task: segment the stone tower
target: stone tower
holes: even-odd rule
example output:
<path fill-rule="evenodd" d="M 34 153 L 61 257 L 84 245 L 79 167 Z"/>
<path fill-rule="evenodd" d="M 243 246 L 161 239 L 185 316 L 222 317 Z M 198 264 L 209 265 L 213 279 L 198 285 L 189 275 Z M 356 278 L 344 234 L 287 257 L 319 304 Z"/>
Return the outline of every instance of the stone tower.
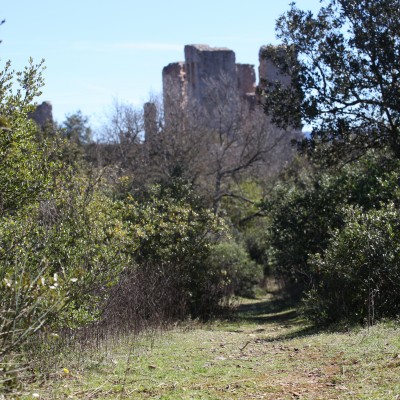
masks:
<path fill-rule="evenodd" d="M 157 133 L 158 128 L 157 127 L 157 108 L 155 103 L 151 102 L 146 102 L 144 105 L 144 119 L 145 141 L 149 142 L 153 140 Z"/>
<path fill-rule="evenodd" d="M 41 129 L 43 129 L 48 126 L 53 126 L 54 121 L 53 119 L 52 106 L 51 102 L 45 100 L 42 104 L 38 105 L 34 111 L 28 116 L 33 120 L 39 125 Z"/>
<path fill-rule="evenodd" d="M 203 44 L 185 45 L 184 51 L 185 61 L 170 64 L 163 69 L 163 92 L 165 121 L 167 125 L 173 119 L 178 107 L 182 112 L 187 107 L 193 107 L 202 108 L 210 117 L 207 122 L 209 126 L 213 126 L 212 111 L 208 97 L 215 91 L 224 90 L 223 83 L 234 89 L 236 94 L 244 98 L 254 98 L 256 82 L 254 66 L 249 64 L 236 64 L 235 54 L 232 50 L 222 47 L 212 47 Z"/>
<path fill-rule="evenodd" d="M 215 127 L 217 123 L 214 119 L 215 113 L 213 109 L 215 104 L 210 103 L 210 99 L 216 102 L 218 98 L 218 93 L 223 93 L 228 87 L 230 92 L 225 96 L 224 100 L 233 103 L 228 106 L 232 113 L 236 113 L 238 99 L 246 99 L 250 109 L 254 110 L 259 100 L 256 93 L 256 77 L 254 65 L 248 64 L 237 64 L 234 51 L 224 47 L 212 47 L 202 44 L 193 44 L 184 46 L 185 61 L 171 63 L 163 69 L 163 94 L 165 122 L 167 127 L 172 122 L 180 119 L 177 113 L 182 117 L 189 108 L 201 110 L 206 113 L 205 124 L 209 127 Z M 282 75 L 271 59 L 263 57 L 265 46 L 261 46 L 259 53 L 259 81 L 258 86 L 263 89 L 262 80 L 277 81 L 289 86 L 292 78 L 288 75 Z M 285 52 L 285 47 L 276 47 L 275 50 Z M 210 81 L 212 85 L 210 91 Z"/>
<path fill-rule="evenodd" d="M 163 94 L 164 116 L 166 125 L 171 125 L 174 118 L 175 114 L 185 109 L 187 104 L 187 86 L 185 68 L 185 64 L 182 62 L 174 62 L 163 68 L 162 74 L 163 86 Z"/>
<path fill-rule="evenodd" d="M 235 52 L 226 48 L 212 48 L 206 45 L 186 45 L 184 49 L 185 59 L 185 65 L 187 88 L 187 94 L 189 101 L 196 101 L 200 104 L 204 104 L 207 94 L 207 83 L 211 81 L 218 81 L 222 74 L 234 80 L 236 75 Z"/>

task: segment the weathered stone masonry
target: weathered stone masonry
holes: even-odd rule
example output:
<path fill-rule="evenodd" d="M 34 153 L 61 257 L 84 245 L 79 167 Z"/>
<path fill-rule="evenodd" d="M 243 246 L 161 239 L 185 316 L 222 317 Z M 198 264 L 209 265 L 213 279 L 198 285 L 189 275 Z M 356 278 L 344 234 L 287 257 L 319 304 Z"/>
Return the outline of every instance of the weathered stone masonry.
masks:
<path fill-rule="evenodd" d="M 184 46 L 185 61 L 172 63 L 164 67 L 162 74 L 163 82 L 163 96 L 165 121 L 167 126 L 178 106 L 183 111 L 188 104 L 194 104 L 207 110 L 207 84 L 211 81 L 217 84 L 224 75 L 231 82 L 235 82 L 237 93 L 240 97 L 245 98 L 254 105 L 256 101 L 256 77 L 254 64 L 236 64 L 235 54 L 232 50 L 222 47 L 212 47 L 202 44 L 194 44 Z M 259 78 L 275 80 L 276 79 L 286 83 L 290 82 L 290 76 L 281 76 L 270 60 L 266 60 L 261 57 L 264 48 L 262 46 L 259 53 Z"/>

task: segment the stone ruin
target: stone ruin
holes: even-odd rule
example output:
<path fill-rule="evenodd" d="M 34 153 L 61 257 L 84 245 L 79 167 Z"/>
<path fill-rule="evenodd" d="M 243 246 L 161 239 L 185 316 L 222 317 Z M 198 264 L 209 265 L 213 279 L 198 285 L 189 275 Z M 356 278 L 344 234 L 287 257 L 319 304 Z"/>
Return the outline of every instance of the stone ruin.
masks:
<path fill-rule="evenodd" d="M 171 63 L 162 69 L 164 120 L 167 127 L 173 119 L 177 109 L 183 113 L 190 107 L 201 108 L 208 114 L 207 123 L 209 128 L 215 126 L 209 101 L 210 91 L 210 81 L 214 84 L 212 95 L 219 90 L 225 89 L 222 81 L 228 82 L 235 92 L 235 96 L 232 96 L 232 103 L 237 101 L 238 97 L 246 100 L 251 108 L 257 104 L 257 96 L 256 91 L 257 85 L 254 65 L 237 63 L 234 51 L 224 47 L 213 47 L 203 44 L 193 44 L 184 46 L 184 61 Z M 262 57 L 264 46 L 259 50 L 259 79 L 258 83 L 260 87 L 262 79 L 277 80 L 285 84 L 290 84 L 290 77 L 281 75 L 271 61 Z M 53 126 L 52 103 L 46 101 L 36 107 L 35 111 L 29 116 L 43 129 L 47 126 Z M 158 129 L 156 105 L 150 102 L 144 105 L 145 136 L 146 140 L 155 135 Z M 232 104 L 232 112 L 235 112 L 235 105 Z"/>
<path fill-rule="evenodd" d="M 36 107 L 36 109 L 28 116 L 33 120 L 34 120 L 37 124 L 42 130 L 49 126 L 52 127 L 54 123 L 52 108 L 52 104 L 48 101 L 44 101 Z"/>
<path fill-rule="evenodd" d="M 196 107 L 205 109 L 209 116 L 207 120 L 208 125 L 212 127 L 214 123 L 209 102 L 210 89 L 209 84 L 212 80 L 216 90 L 222 89 L 222 80 L 229 81 L 231 86 L 235 88 L 236 95 L 232 102 L 237 101 L 237 96 L 248 101 L 250 107 L 254 107 L 257 101 L 256 86 L 257 88 L 255 69 L 254 65 L 237 63 L 234 51 L 224 47 L 212 47 L 202 44 L 194 44 L 184 46 L 185 61 L 171 63 L 165 67 L 162 72 L 164 115 L 166 127 L 170 123 L 177 108 L 183 111 L 191 105 Z M 281 76 L 271 60 L 267 60 L 261 57 L 264 47 L 261 47 L 259 54 L 259 86 L 262 79 L 278 80 L 286 84 L 290 83 L 290 76 Z M 147 132 L 147 138 L 151 132 Z"/>
<path fill-rule="evenodd" d="M 237 94 L 243 97 L 255 96 L 255 90 L 256 86 L 254 66 L 245 64 L 236 64 L 235 54 L 232 50 L 222 47 L 214 48 L 207 45 L 187 45 L 184 47 L 185 61 L 172 63 L 165 67 L 162 72 L 163 86 L 163 97 L 165 122 L 167 126 L 177 107 L 183 108 L 193 105 L 207 109 L 210 106 L 208 98 L 210 90 L 210 81 L 217 87 L 223 78 L 233 86 L 236 86 Z M 212 120 L 207 121 L 212 125 Z"/>

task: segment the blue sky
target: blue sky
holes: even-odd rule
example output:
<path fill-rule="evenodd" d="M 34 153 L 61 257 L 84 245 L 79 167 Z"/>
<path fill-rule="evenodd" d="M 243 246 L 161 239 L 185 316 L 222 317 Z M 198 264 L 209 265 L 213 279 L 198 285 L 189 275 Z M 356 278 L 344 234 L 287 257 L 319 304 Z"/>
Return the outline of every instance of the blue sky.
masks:
<path fill-rule="evenodd" d="M 261 45 L 275 42 L 275 19 L 289 8 L 290 0 L 201 0 L 140 0 L 71 0 L 67 1 L 45 0 L 4 0 L 0 8 L 0 19 L 6 19 L 6 23 L 0 27 L 0 68 L 10 59 L 15 69 L 22 69 L 31 56 L 37 62 L 44 57 L 46 68 L 44 75 L 46 84 L 40 102 L 46 100 L 51 101 L 55 118 L 59 123 L 64 120 L 65 115 L 80 110 L 89 117 L 94 126 L 101 124 L 114 99 L 140 106 L 153 94 L 161 93 L 161 69 L 169 63 L 183 60 L 183 48 L 185 44 L 205 44 L 228 47 L 235 51 L 237 62 L 255 64 L 258 68 L 258 51 Z M 319 0 L 297 0 L 299 8 L 316 11 L 319 7 Z"/>

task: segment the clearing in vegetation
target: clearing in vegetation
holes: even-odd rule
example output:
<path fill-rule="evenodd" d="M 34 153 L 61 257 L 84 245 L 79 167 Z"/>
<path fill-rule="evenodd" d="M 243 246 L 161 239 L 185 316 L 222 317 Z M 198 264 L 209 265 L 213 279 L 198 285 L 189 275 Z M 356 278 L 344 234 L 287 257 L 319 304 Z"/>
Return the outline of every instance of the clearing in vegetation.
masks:
<path fill-rule="evenodd" d="M 163 333 L 104 343 L 95 349 L 75 352 L 63 350 L 53 358 L 47 356 L 48 367 L 43 361 L 43 368 L 49 368 L 53 361 L 53 370 L 24 387 L 22 398 L 61 399 L 284 399 L 400 399 L 400 321 L 380 324 L 367 328 L 336 327 L 335 331 L 318 331 L 301 319 L 296 309 L 282 301 L 263 298 L 245 302 L 239 306 L 232 319 L 206 324 L 190 322 Z"/>

